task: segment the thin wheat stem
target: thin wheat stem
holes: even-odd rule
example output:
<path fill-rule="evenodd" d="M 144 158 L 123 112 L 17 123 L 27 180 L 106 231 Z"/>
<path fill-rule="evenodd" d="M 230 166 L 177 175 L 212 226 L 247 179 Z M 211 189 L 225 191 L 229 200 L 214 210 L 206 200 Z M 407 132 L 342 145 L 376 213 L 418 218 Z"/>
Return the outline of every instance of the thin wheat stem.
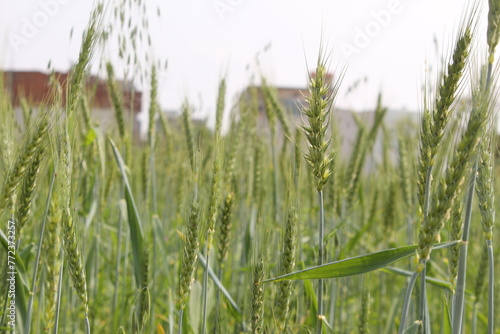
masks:
<path fill-rule="evenodd" d="M 324 247 L 323 243 L 324 235 L 324 213 L 323 192 L 322 190 L 318 191 L 319 211 L 319 244 L 318 261 L 318 265 L 322 265 L 324 258 Z M 323 290 L 324 280 L 319 278 L 318 283 L 318 291 L 317 295 L 318 303 L 318 308 L 317 331 L 316 329 L 317 334 L 322 334 L 322 328 L 323 322 L 320 318 L 323 314 Z"/>
<path fill-rule="evenodd" d="M 275 141 L 276 137 L 275 132 L 273 127 L 271 138 L 271 150 L 273 165 L 273 210 L 275 223 L 279 221 L 278 211 L 278 166 Z"/>
<path fill-rule="evenodd" d="M 179 321 L 178 330 L 178 334 L 182 334 L 183 333 L 182 330 L 183 319 L 184 309 L 180 309 L 179 314 Z"/>
<path fill-rule="evenodd" d="M 493 334 L 494 332 L 495 315 L 494 310 L 495 293 L 494 266 L 494 254 L 492 240 L 487 240 L 488 258 L 488 264 L 489 272 L 488 276 L 489 280 L 488 285 L 488 325 L 487 334 Z"/>
<path fill-rule="evenodd" d="M 220 297 L 221 293 L 220 289 L 216 289 L 216 293 L 215 310 L 216 314 L 215 315 L 214 330 L 212 331 L 216 334 L 219 329 L 220 317 Z M 217 276 L 220 282 L 221 281 L 222 283 L 222 276 L 223 272 L 222 267 L 219 267 L 218 270 Z"/>
<path fill-rule="evenodd" d="M 86 334 L 90 334 L 91 333 L 90 330 L 90 324 L 88 316 L 85 316 L 85 330 Z"/>
<path fill-rule="evenodd" d="M 207 263 L 207 267 L 204 271 L 203 279 L 202 284 L 203 289 L 202 290 L 202 322 L 201 333 L 204 334 L 206 333 L 206 323 L 207 305 L 207 301 L 208 279 L 208 272 L 209 250 L 208 245 L 205 245 L 205 251 L 204 251 Z"/>
<path fill-rule="evenodd" d="M 114 287 L 112 303 L 112 317 L 114 321 L 114 329 L 118 324 L 118 316 L 117 308 L 118 298 L 118 294 L 120 283 L 120 278 L 121 256 L 121 247 L 122 239 L 123 219 L 121 213 L 119 216 L 117 238 L 117 246 L 116 261 L 115 272 L 116 278 L 114 283 Z M 123 190 L 123 185 L 122 188 Z"/>
<path fill-rule="evenodd" d="M 425 317 L 425 310 L 427 309 L 426 276 L 426 271 L 427 259 L 423 259 L 423 263 L 422 265 L 423 269 L 421 273 L 420 293 L 419 304 L 419 319 L 422 320 L 424 329 L 429 325 L 429 319 Z M 431 175 L 433 167 L 429 166 L 427 170 L 426 178 L 425 191 L 423 212 L 424 216 L 424 222 L 428 217 L 430 202 L 430 188 L 432 175 Z"/>
<path fill-rule="evenodd" d="M 418 277 L 419 273 L 418 271 L 415 271 L 412 275 L 408 283 L 408 286 L 405 295 L 405 297 L 402 309 L 402 314 L 400 323 L 398 331 L 398 334 L 403 334 L 405 331 L 406 322 L 407 322 L 408 313 L 410 305 L 411 295 L 415 284 Z"/>
<path fill-rule="evenodd" d="M 488 249 L 488 265 L 489 271 L 488 275 L 489 279 L 488 284 L 488 323 L 487 334 L 494 334 L 494 301 L 495 297 L 494 290 L 494 256 L 492 239 L 488 238 L 486 241 Z M 487 91 L 490 88 L 491 82 L 493 62 L 493 58 L 492 56 L 488 65 L 486 84 Z M 493 169 L 493 162 L 490 157 L 490 164 L 489 168 Z M 489 209 L 494 212 L 494 207 Z M 497 21 L 499 15 L 497 11 Z M 493 193 L 493 189 L 489 190 Z M 498 5 L 498 0 L 495 4 Z M 498 27 L 496 33 L 498 34 Z M 498 36 L 497 37 L 496 37 L 498 42 Z"/>
<path fill-rule="evenodd" d="M 471 334 L 477 334 L 477 324 L 478 306 L 479 306 L 477 302 L 476 301 L 473 305 L 472 314 L 471 332 Z"/>
<path fill-rule="evenodd" d="M 429 320 L 426 316 L 427 302 L 426 280 L 426 270 L 427 260 L 422 260 L 424 261 L 423 268 L 420 278 L 420 286 L 419 307 L 419 319 L 422 321 L 424 329 L 428 326 L 425 325 L 428 324 Z M 423 333 L 425 334 L 425 329 Z"/>
<path fill-rule="evenodd" d="M 60 263 L 61 263 L 58 281 L 58 287 L 56 301 L 56 307 L 54 325 L 54 330 L 53 334 L 58 334 L 58 330 L 60 314 L 61 304 L 63 275 L 64 265 L 64 252 L 61 251 L 60 259 Z"/>
<path fill-rule="evenodd" d="M 50 184 L 46 202 L 45 210 L 42 222 L 39 241 L 37 246 L 37 250 L 36 257 L 32 279 L 32 286 L 30 296 L 28 303 L 27 317 L 25 323 L 25 329 L 27 333 L 30 333 L 32 313 L 33 311 L 33 306 L 37 280 L 38 271 L 40 260 L 45 228 L 50 207 L 51 198 L 56 176 L 56 172 L 53 172 Z"/>
<path fill-rule="evenodd" d="M 475 188 L 476 173 L 477 167 L 477 161 L 474 165 L 473 170 L 472 179 L 468 189 L 465 214 L 462 238 L 463 242 L 460 247 L 460 253 L 457 282 L 456 291 L 453 303 L 452 326 L 452 334 L 462 334 L 463 317 L 465 298 L 465 290 L 466 268 L 468 244 L 472 211 L 472 206 Z"/>

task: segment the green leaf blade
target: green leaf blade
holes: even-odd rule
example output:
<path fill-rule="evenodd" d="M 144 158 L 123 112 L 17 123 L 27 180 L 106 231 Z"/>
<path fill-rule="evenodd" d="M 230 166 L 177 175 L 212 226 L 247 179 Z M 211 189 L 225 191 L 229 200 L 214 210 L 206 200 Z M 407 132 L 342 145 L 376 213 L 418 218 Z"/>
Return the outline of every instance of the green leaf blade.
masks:
<path fill-rule="evenodd" d="M 143 250 L 143 240 L 144 238 L 142 226 L 139 214 L 128 179 L 125 169 L 125 165 L 121 156 L 117 148 L 111 139 L 109 139 L 117 163 L 121 174 L 125 189 L 125 198 L 127 205 L 127 213 L 131 239 L 134 265 L 134 271 L 137 287 L 141 290 L 143 283 L 143 276 L 142 272 L 144 267 Z"/>
<path fill-rule="evenodd" d="M 314 267 L 262 281 L 261 283 L 276 282 L 286 280 L 322 279 L 352 276 L 362 274 L 383 268 L 397 261 L 414 255 L 417 249 L 417 245 L 410 245 L 389 249 L 334 262 Z M 449 247 L 458 244 L 459 240 L 435 245 L 432 249 L 440 249 Z"/>
<path fill-rule="evenodd" d="M 397 261 L 410 256 L 415 253 L 417 246 L 415 245 L 410 245 L 386 250 L 343 260 L 303 270 L 264 281 L 262 283 L 277 281 L 288 280 L 313 279 L 321 279 L 351 276 L 365 273 L 379 269 Z"/>

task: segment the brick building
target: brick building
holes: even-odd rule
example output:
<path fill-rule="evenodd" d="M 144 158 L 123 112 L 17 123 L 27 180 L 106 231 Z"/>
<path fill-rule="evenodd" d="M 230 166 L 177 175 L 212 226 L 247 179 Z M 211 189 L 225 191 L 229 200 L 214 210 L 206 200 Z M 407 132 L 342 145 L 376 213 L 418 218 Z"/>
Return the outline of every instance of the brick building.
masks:
<path fill-rule="evenodd" d="M 50 83 L 50 75 L 52 74 L 34 71 L 3 71 L 3 83 L 7 92 L 10 96 L 12 105 L 16 111 L 16 118 L 20 115 L 23 99 L 27 102 L 29 106 L 38 107 L 48 100 L 51 94 Z M 93 119 L 97 121 L 103 130 L 108 130 L 115 125 L 114 113 L 108 90 L 106 81 L 95 76 L 91 76 L 87 78 L 85 87 L 91 98 L 91 106 Z M 134 127 L 134 134 L 138 133 L 139 129 L 139 124 L 136 118 L 142 107 L 142 92 L 135 90 L 131 84 L 122 81 L 117 83 L 122 91 L 122 96 L 125 109 L 133 111 Z M 65 102 L 68 74 L 69 73 L 55 72 L 54 76 L 63 89 L 63 105 Z"/>

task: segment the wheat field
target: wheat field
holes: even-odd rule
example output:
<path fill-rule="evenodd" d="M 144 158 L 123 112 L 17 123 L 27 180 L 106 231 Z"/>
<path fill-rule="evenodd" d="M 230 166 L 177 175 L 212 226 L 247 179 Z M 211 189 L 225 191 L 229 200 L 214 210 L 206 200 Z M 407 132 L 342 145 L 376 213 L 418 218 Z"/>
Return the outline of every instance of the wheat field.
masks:
<path fill-rule="evenodd" d="M 357 120 L 356 136 L 348 155 L 341 148 L 335 105 L 341 80 L 329 82 L 331 49 L 321 46 L 312 70 L 299 124 L 281 103 L 276 90 L 263 75 L 230 105 L 226 105 L 227 78 L 213 78 L 219 92 L 213 99 L 215 125 L 212 129 L 193 121 L 194 105 L 186 98 L 178 119 L 167 119 L 158 102 L 158 61 L 135 65 L 146 69 L 150 90 L 146 140 L 138 140 L 130 123 L 133 101 L 127 101 L 118 84 L 116 66 L 98 52 L 114 35 L 104 28 L 107 19 L 126 21 L 128 7 L 143 10 L 146 2 L 124 0 L 125 5 L 114 8 L 101 2 L 95 6 L 82 39 L 78 61 L 73 65 L 67 81 L 50 80 L 50 93 L 40 107 L 24 103 L 18 118 L 4 82 L 0 80 L 0 265 L 0 333 L 454 333 L 500 333 L 498 278 L 493 275 L 498 265 L 498 233 L 495 229 L 497 157 L 497 61 L 494 56 L 500 35 L 500 1 L 491 0 L 481 9 L 477 2 L 463 19 L 439 75 L 425 94 L 417 123 L 405 123 L 392 130 L 385 125 L 386 109 L 382 94 L 373 107 L 372 121 Z M 92 109 L 93 92 L 86 83 L 93 65 L 99 64 L 113 108 L 114 125 L 104 130 Z M 121 61 L 134 62 L 135 39 L 147 40 L 147 26 L 137 26 L 131 36 L 118 35 Z M 488 11 L 486 37 L 476 31 L 481 10 Z M 223 119 L 229 119 L 228 131 L 223 131 Z"/>

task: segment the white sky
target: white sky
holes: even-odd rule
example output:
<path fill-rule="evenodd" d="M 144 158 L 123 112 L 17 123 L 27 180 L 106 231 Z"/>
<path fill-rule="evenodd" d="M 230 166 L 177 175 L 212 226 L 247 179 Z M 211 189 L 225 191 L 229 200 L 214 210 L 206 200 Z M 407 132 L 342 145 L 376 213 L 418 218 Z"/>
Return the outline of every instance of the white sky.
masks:
<path fill-rule="evenodd" d="M 306 60 L 310 68 L 315 64 L 322 34 L 325 45 L 332 51 L 331 61 L 332 69 L 339 71 L 345 67 L 345 74 L 337 100 L 337 106 L 357 110 L 373 109 L 379 91 L 383 92 L 384 104 L 393 109 L 419 110 L 421 103 L 421 88 L 426 69 L 430 65 L 432 78 L 442 54 L 448 55 L 452 46 L 451 36 L 455 36 L 466 5 L 472 1 L 464 0 L 314 0 L 310 1 L 288 0 L 228 0 L 172 1 L 147 0 L 149 24 L 154 49 L 148 52 L 153 58 L 169 60 L 167 71 L 160 71 L 160 103 L 164 109 L 179 109 L 182 99 L 187 96 L 197 107 L 199 115 L 213 115 L 218 82 L 223 74 L 227 73 L 228 95 L 233 96 L 249 82 L 250 75 L 260 71 L 273 83 L 280 86 L 306 86 Z M 65 0 L 0 0 L 0 68 L 24 70 L 45 70 L 50 59 L 54 69 L 65 70 L 77 59 L 81 34 L 88 20 L 93 1 Z M 15 49 L 11 44 L 12 35 L 23 36 L 23 27 L 45 11 L 48 3 L 57 3 L 49 19 L 41 23 L 36 32 Z M 361 46 L 359 32 L 368 30 L 372 36 Z M 377 22 L 375 13 L 390 13 L 381 24 Z M 349 46 L 360 48 L 348 58 L 344 49 Z M 222 14 L 215 9 L 214 5 L 226 6 L 229 10 Z M 363 82 L 348 95 L 347 89 L 359 80 Z M 259 52 L 260 70 L 254 63 Z M 486 19 L 486 9 L 480 15 L 483 23 Z M 485 37 L 481 29 L 480 42 L 484 44 Z M 162 11 L 159 19 L 156 14 L 158 5 Z M 73 38 L 70 43 L 70 28 L 74 28 Z M 264 48 L 269 42 L 272 46 L 264 53 Z M 434 37 L 438 42 L 438 57 Z"/>

